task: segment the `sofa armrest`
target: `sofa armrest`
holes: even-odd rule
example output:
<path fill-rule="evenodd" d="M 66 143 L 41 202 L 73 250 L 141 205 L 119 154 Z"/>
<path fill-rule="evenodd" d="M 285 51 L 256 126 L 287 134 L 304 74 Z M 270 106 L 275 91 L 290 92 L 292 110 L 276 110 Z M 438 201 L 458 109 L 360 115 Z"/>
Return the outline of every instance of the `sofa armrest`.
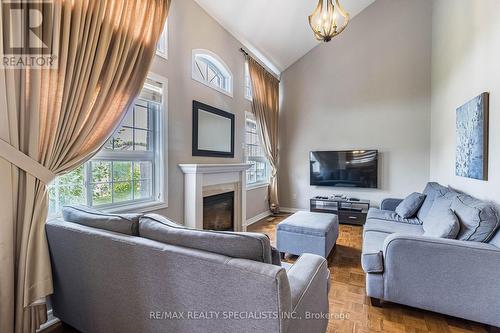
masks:
<path fill-rule="evenodd" d="M 274 265 L 281 266 L 281 255 L 278 249 L 273 246 L 271 246 L 271 258 L 272 262 L 270 262 Z"/>
<path fill-rule="evenodd" d="M 396 207 L 403 201 L 403 199 L 393 198 L 385 198 L 381 203 L 380 209 L 383 210 L 395 211 Z"/>
<path fill-rule="evenodd" d="M 500 249 L 492 244 L 419 236 L 392 234 L 385 239 L 383 250 L 385 270 L 384 275 L 384 299 L 391 301 L 467 319 L 495 326 L 500 326 L 500 284 L 498 280 L 498 267 L 500 267 Z"/>
<path fill-rule="evenodd" d="M 287 273 L 291 292 L 292 308 L 295 318 L 303 318 L 295 321 L 290 325 L 289 332 L 320 332 L 325 333 L 328 322 L 328 318 L 327 314 L 329 309 L 328 296 L 330 281 L 330 272 L 328 268 L 326 259 L 320 256 L 306 253 L 299 257 L 295 264 L 291 267 Z M 305 312 L 317 315 L 324 315 L 319 318 L 308 318 Z"/>

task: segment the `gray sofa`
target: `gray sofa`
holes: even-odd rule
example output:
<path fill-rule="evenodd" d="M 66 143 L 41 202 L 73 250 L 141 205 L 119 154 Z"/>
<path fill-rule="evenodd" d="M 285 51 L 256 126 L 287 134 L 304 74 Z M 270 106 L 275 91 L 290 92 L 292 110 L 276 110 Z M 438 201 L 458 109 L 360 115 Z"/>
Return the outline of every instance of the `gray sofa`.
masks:
<path fill-rule="evenodd" d="M 437 312 L 494 326 L 500 326 L 500 232 L 498 232 L 498 218 L 494 205 L 471 197 L 435 183 L 429 183 L 424 191 L 426 198 L 416 216 L 408 219 L 403 219 L 394 212 L 401 199 L 388 199 L 383 201 L 380 209 L 371 209 L 364 227 L 363 236 L 362 266 L 366 274 L 366 291 L 375 306 L 379 299 Z M 450 208 L 458 218 L 460 229 L 457 239 L 448 239 L 426 236 L 422 225 L 433 204 L 438 198 L 448 200 Z"/>
<path fill-rule="evenodd" d="M 328 322 L 326 315 L 321 319 L 307 319 L 306 312 L 328 314 L 329 271 L 326 260 L 317 255 L 303 254 L 293 266 L 284 268 L 274 261 L 269 239 L 265 235 L 246 233 L 229 233 L 207 232 L 184 228 L 159 216 L 110 215 L 74 207 L 65 212 L 64 219 L 50 220 L 46 226 L 52 264 L 55 289 L 51 301 L 55 316 L 82 332 L 190 332 L 325 332 Z"/>

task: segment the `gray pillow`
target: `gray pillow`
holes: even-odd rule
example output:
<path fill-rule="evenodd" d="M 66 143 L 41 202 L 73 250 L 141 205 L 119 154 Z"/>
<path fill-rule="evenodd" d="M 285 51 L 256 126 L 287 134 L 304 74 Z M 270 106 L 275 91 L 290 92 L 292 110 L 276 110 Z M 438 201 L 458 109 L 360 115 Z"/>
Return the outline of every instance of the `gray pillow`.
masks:
<path fill-rule="evenodd" d="M 273 254 L 269 238 L 266 234 L 243 232 L 229 232 L 193 229 L 185 227 L 169 220 L 161 215 L 153 214 L 148 214 L 140 218 L 139 227 L 139 235 L 145 238 L 169 244 L 201 250 L 216 253 L 235 258 L 241 258 L 270 264 L 281 265 L 276 257 L 276 253 Z"/>
<path fill-rule="evenodd" d="M 454 239 L 456 238 L 460 229 L 460 224 L 457 217 L 450 208 L 442 209 L 434 209 L 435 205 L 434 204 L 426 217 L 423 225 L 424 231 L 424 236 L 425 236 Z"/>
<path fill-rule="evenodd" d="M 425 217 L 429 212 L 432 207 L 433 203 L 436 198 L 445 194 L 451 190 L 437 183 L 433 182 L 429 182 L 426 186 L 423 192 L 426 196 L 424 202 L 419 210 L 417 215 L 418 219 L 423 221 Z"/>
<path fill-rule="evenodd" d="M 465 194 L 459 194 L 453 201 L 451 208 L 458 217 L 461 227 L 458 237 L 458 239 L 463 240 L 481 242 L 486 242 L 490 240 L 499 228 L 499 221 L 496 209 L 493 206 L 493 204 L 477 199 Z"/>
<path fill-rule="evenodd" d="M 414 217 L 422 205 L 427 195 L 415 192 L 405 198 L 396 208 L 395 212 L 400 216 L 407 219 Z"/>
<path fill-rule="evenodd" d="M 63 219 L 66 221 L 95 228 L 97 228 L 138 237 L 139 221 L 141 214 L 109 214 L 85 206 L 77 205 L 69 205 L 63 207 L 62 211 Z"/>

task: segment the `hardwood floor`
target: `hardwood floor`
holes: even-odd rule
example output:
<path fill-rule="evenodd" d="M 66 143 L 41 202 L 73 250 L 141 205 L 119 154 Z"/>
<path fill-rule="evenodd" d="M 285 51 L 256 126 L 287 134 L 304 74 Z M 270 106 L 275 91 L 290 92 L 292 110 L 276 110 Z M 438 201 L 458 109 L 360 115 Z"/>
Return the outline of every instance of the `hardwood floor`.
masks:
<path fill-rule="evenodd" d="M 391 303 L 385 303 L 383 308 L 372 307 L 369 299 L 365 293 L 365 280 L 364 273 L 361 267 L 362 227 L 356 226 L 341 225 L 336 247 L 329 257 L 328 262 L 331 273 L 331 288 L 329 296 L 330 312 L 336 315 L 339 319 L 331 320 L 328 327 L 328 333 L 362 333 L 371 332 L 404 333 L 421 333 L 428 332 L 443 333 L 476 332 L 487 332 L 487 328 L 483 325 L 459 319 Z M 249 227 L 249 231 L 266 233 L 270 237 L 273 244 L 275 244 L 275 226 L 287 216 L 283 216 L 266 218 Z M 286 261 L 293 262 L 296 258 L 287 257 Z"/>
<path fill-rule="evenodd" d="M 329 296 L 330 302 L 330 312 L 341 319 L 331 320 L 328 327 L 328 333 L 362 333 L 373 332 L 396 333 L 423 333 L 427 332 L 444 333 L 487 332 L 487 328 L 483 325 L 456 318 L 385 302 L 383 308 L 372 307 L 369 298 L 365 296 L 365 282 L 364 273 L 360 264 L 360 260 L 362 241 L 362 227 L 341 225 L 339 236 L 336 247 L 328 259 L 330 270 L 332 274 L 331 288 Z M 249 227 L 249 231 L 266 233 L 270 237 L 273 244 L 275 244 L 275 226 L 287 216 L 283 216 L 266 218 Z M 42 333 L 78 333 L 67 326 L 58 324 Z M 287 257 L 285 261 L 292 262 L 297 258 Z"/>

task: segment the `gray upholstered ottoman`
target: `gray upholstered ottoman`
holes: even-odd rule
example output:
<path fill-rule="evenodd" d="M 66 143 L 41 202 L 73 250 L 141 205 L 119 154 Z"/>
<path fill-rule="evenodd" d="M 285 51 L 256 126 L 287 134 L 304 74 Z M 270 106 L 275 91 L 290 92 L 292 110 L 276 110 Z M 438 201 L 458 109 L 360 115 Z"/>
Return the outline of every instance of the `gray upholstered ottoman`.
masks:
<path fill-rule="evenodd" d="M 322 213 L 318 213 L 301 211 L 294 214 L 277 225 L 277 247 L 280 252 L 298 255 L 305 253 L 317 254 L 326 258 L 329 254 L 335 245 L 338 235 L 339 228 L 337 215 Z"/>

